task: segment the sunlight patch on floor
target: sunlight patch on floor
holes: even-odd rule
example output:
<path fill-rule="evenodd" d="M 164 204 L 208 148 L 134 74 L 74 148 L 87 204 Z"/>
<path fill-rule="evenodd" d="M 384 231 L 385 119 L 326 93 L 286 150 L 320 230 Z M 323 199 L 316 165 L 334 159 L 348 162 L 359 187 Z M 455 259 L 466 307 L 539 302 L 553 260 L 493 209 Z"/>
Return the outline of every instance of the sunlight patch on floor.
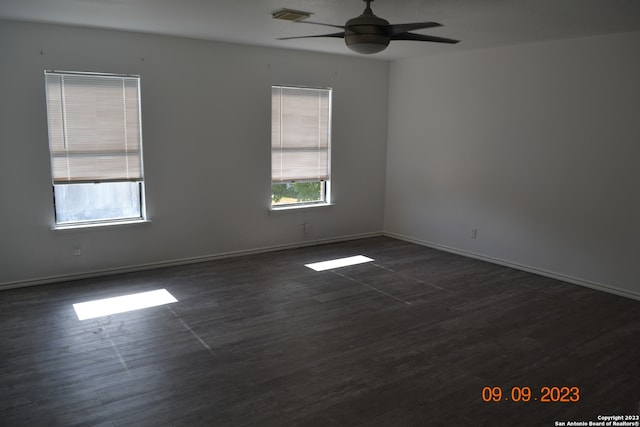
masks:
<path fill-rule="evenodd" d="M 161 289 L 152 291 L 109 298 L 79 303 L 73 304 L 75 310 L 79 320 L 83 320 L 142 309 L 177 302 L 177 299 L 170 294 L 166 289 Z"/>
<path fill-rule="evenodd" d="M 316 271 L 323 271 L 342 267 L 360 264 L 374 261 L 373 259 L 360 255 L 355 256 L 336 259 L 320 262 L 309 264 L 304 265 Z"/>

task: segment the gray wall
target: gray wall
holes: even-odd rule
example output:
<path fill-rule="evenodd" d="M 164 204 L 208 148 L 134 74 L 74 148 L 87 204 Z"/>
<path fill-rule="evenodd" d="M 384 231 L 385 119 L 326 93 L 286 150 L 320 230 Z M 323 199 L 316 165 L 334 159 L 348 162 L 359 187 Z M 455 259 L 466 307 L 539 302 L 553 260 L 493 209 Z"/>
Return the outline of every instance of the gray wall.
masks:
<path fill-rule="evenodd" d="M 382 61 L 120 32 L 0 21 L 0 288 L 37 282 L 43 279 L 283 245 L 296 245 L 318 240 L 381 232 L 383 226 L 387 107 L 388 63 Z M 43 73 L 45 69 L 141 74 L 143 137 L 148 211 L 151 223 L 74 231 L 52 231 L 53 216 Z M 270 87 L 273 83 L 333 87 L 333 148 L 332 177 L 334 206 L 269 214 L 270 188 Z M 307 221 L 311 225 L 305 237 L 301 224 Z M 80 245 L 82 256 L 73 256 L 73 247 Z"/>
<path fill-rule="evenodd" d="M 385 231 L 415 241 L 552 275 L 590 286 L 609 287 L 622 294 L 640 297 L 640 190 L 640 54 L 640 33 L 629 33 L 396 61 L 391 65 L 386 194 Z M 470 238 L 474 227 L 478 238 Z"/>

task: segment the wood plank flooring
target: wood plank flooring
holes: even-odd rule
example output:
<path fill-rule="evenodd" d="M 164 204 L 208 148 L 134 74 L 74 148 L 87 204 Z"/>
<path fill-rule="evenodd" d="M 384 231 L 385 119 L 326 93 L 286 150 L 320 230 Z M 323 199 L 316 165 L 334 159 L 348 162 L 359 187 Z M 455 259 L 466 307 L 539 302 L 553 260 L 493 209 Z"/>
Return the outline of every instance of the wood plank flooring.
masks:
<path fill-rule="evenodd" d="M 556 421 L 597 421 L 597 415 L 638 415 L 640 404 L 640 302 L 392 239 L 381 237 L 129 274 L 0 292 L 0 424 L 11 426 L 172 426 L 554 426 Z M 79 322 L 72 307 L 73 303 L 164 288 L 179 300 L 173 304 Z M 303 264 L 362 254 L 375 260 L 371 263 L 315 273 Z M 543 386 L 579 387 L 579 402 L 540 402 Z M 500 402 L 484 402 L 481 393 L 485 386 L 500 386 L 505 394 Z M 528 402 L 512 402 L 511 387 L 531 387 L 534 397 Z"/>

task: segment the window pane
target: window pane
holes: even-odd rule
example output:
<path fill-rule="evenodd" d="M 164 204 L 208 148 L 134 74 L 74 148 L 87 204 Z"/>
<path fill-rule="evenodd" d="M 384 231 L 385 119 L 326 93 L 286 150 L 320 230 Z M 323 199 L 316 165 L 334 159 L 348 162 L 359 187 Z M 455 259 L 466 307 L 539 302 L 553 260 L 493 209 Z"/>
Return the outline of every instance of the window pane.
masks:
<path fill-rule="evenodd" d="M 61 224 L 68 223 L 141 218 L 141 182 L 115 182 L 114 183 L 80 184 L 54 185 L 56 216 L 56 223 Z"/>
<path fill-rule="evenodd" d="M 306 182 L 284 183 L 272 184 L 272 206 L 301 203 L 306 203 L 321 202 L 325 201 L 325 184 L 321 181 L 317 181 L 313 182 Z"/>

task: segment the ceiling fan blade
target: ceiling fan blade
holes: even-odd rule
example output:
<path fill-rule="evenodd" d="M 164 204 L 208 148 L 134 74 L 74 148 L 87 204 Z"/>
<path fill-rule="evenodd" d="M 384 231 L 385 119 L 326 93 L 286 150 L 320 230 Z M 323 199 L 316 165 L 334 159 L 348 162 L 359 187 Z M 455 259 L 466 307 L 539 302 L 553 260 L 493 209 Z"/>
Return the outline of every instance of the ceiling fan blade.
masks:
<path fill-rule="evenodd" d="M 345 27 L 341 25 L 336 25 L 323 23 L 310 21 L 293 21 L 296 23 L 310 24 L 317 25 L 327 26 L 337 28 L 344 29 Z"/>
<path fill-rule="evenodd" d="M 454 44 L 460 42 L 457 40 L 446 38 L 418 34 L 407 32 L 402 33 L 391 36 L 391 40 L 409 40 L 422 41 L 443 43 Z"/>
<path fill-rule="evenodd" d="M 441 24 L 434 22 L 419 22 L 415 23 L 409 23 L 389 25 L 389 35 L 393 36 L 399 34 L 410 31 L 414 30 L 430 28 L 443 26 Z"/>
<path fill-rule="evenodd" d="M 337 33 L 318 35 L 302 36 L 288 37 L 278 38 L 278 40 L 288 40 L 292 39 L 311 38 L 331 37 L 338 38 L 344 38 L 345 34 L 344 32 L 339 32 L 341 33 Z"/>

